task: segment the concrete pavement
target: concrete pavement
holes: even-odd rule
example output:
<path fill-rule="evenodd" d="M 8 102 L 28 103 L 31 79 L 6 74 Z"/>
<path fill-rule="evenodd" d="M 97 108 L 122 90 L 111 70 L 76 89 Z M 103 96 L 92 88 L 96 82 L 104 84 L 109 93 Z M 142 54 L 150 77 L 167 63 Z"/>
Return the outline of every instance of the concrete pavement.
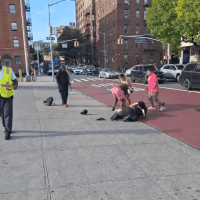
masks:
<path fill-rule="evenodd" d="M 200 156 L 199 151 L 164 134 L 140 122 L 114 122 L 110 121 L 110 117 L 113 113 L 109 107 L 77 91 L 73 94 L 69 94 L 69 107 L 65 108 L 60 106 L 61 100 L 55 82 L 38 82 L 36 83 L 20 83 L 17 91 L 14 97 L 14 116 L 13 133 L 9 141 L 4 140 L 3 127 L 0 126 L 1 135 L 0 140 L 0 200 L 112 200 L 151 200 L 158 199 L 169 200 L 173 199 L 188 200 L 200 200 Z M 54 96 L 56 106 L 45 107 L 42 102 L 49 96 Z M 89 113 L 85 117 L 79 114 L 84 109 L 88 109 Z M 106 118 L 106 121 L 96 121 L 100 117 Z"/>

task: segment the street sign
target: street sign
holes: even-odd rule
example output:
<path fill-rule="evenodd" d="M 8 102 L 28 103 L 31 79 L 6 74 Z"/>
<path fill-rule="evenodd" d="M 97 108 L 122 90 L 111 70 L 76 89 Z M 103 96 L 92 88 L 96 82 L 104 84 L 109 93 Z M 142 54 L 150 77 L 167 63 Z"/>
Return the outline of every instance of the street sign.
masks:
<path fill-rule="evenodd" d="M 46 37 L 46 40 L 50 40 L 50 37 Z M 55 37 L 51 37 L 51 40 L 55 40 Z"/>
<path fill-rule="evenodd" d="M 147 42 L 148 41 L 144 39 L 142 40 L 135 40 L 135 43 L 141 43 L 146 44 Z"/>
<path fill-rule="evenodd" d="M 62 48 L 68 48 L 67 42 L 66 44 L 62 44 Z"/>

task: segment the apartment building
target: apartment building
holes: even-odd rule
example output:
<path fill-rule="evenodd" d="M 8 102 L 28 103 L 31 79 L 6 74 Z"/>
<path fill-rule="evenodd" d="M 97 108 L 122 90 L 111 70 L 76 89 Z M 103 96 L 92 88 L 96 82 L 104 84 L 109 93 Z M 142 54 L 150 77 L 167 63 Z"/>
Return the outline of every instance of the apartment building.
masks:
<path fill-rule="evenodd" d="M 24 46 L 23 36 L 22 25 L 21 11 L 20 2 L 19 0 L 1 0 L 0 3 L 0 57 L 8 60 L 5 62 L 9 62 L 10 59 L 11 61 L 11 67 L 14 69 L 25 69 L 26 67 L 25 61 Z M 29 41 L 32 41 L 33 37 L 31 31 L 31 19 L 27 17 L 26 12 L 30 12 L 30 5 L 29 3 L 25 4 L 24 0 L 22 0 L 24 20 L 25 24 L 26 43 L 28 52 L 28 62 L 30 67 Z"/>
<path fill-rule="evenodd" d="M 93 48 L 90 49 L 91 55 L 95 52 L 98 58 L 97 61 L 100 67 L 105 67 L 105 58 L 106 60 L 106 67 L 110 67 L 114 69 L 118 70 L 124 65 L 126 69 L 136 64 L 151 63 L 155 62 L 159 66 L 163 57 L 163 50 L 160 43 L 154 40 L 139 38 L 140 35 L 144 35 L 151 34 L 147 27 L 145 19 L 147 14 L 145 9 L 151 5 L 151 0 L 81 0 L 76 0 L 76 13 L 77 27 L 84 33 L 87 40 Z M 117 41 L 120 36 L 123 38 L 123 44 L 117 44 Z M 133 37 L 127 37 L 129 36 L 135 36 Z"/>

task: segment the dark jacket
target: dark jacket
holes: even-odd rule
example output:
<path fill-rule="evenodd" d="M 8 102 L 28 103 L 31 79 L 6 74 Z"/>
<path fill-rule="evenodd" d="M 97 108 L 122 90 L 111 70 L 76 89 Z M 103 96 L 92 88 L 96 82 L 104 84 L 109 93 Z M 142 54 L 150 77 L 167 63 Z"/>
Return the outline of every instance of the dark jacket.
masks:
<path fill-rule="evenodd" d="M 67 72 L 65 71 L 59 71 L 56 76 L 57 81 L 58 83 L 58 87 L 63 88 L 68 88 L 69 84 L 69 77 Z"/>

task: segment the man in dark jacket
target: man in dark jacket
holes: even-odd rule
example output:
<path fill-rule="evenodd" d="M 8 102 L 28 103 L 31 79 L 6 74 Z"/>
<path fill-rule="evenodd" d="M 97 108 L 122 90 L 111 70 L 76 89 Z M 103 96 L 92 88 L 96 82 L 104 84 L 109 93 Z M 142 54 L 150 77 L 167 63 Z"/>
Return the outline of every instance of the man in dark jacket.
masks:
<path fill-rule="evenodd" d="M 66 73 L 66 68 L 63 66 L 62 66 L 56 76 L 56 80 L 58 85 L 58 87 L 62 100 L 62 105 L 65 107 L 69 106 L 67 104 L 68 94 L 69 78 L 67 71 Z"/>
<path fill-rule="evenodd" d="M 146 117 L 147 109 L 145 103 L 141 101 L 137 102 L 139 103 L 132 104 L 130 107 L 126 107 L 122 109 L 123 110 L 119 112 L 114 114 L 111 118 L 111 121 L 119 119 L 123 119 L 124 122 L 129 121 L 133 121 L 131 122 L 137 121 L 141 117 Z"/>

